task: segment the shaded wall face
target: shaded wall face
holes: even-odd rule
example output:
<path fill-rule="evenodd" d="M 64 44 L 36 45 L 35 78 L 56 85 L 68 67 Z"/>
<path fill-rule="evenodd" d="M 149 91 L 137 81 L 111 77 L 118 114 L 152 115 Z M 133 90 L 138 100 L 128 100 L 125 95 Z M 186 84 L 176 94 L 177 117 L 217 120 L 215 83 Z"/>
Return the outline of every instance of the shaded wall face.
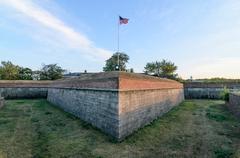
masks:
<path fill-rule="evenodd" d="M 190 83 L 185 83 L 184 86 L 184 94 L 186 99 L 222 99 L 222 96 L 225 89 L 229 90 L 231 92 L 236 92 L 240 91 L 240 84 L 236 83 L 196 83 L 192 82 Z"/>
<path fill-rule="evenodd" d="M 229 103 L 228 108 L 229 106 L 230 112 L 231 110 L 233 114 L 235 114 L 239 119 L 240 117 L 240 94 L 238 94 L 230 93 L 229 96 Z"/>
<path fill-rule="evenodd" d="M 222 88 L 185 88 L 184 90 L 184 94 L 186 99 L 221 99 L 221 93 L 222 93 L 224 89 Z"/>
<path fill-rule="evenodd" d="M 5 98 L 6 99 L 19 99 L 26 98 L 24 99 L 33 98 L 47 98 L 48 88 L 32 88 L 22 87 L 20 88 L 14 87 L 12 88 L 0 88 L 0 92 L 1 96 Z"/>
<path fill-rule="evenodd" d="M 45 98 L 47 97 L 48 89 L 49 85 L 53 82 L 51 81 L 45 81 L 19 80 L 0 80 L 0 93 L 5 99 L 32 98 Z"/>
<path fill-rule="evenodd" d="M 48 98 L 47 96 L 48 101 L 61 108 L 65 111 L 70 113 L 76 116 L 98 128 L 116 138 L 118 134 L 118 126 L 119 122 L 118 113 L 118 92 L 116 91 L 93 90 L 73 89 L 63 88 L 65 89 L 57 88 L 50 88 L 48 92 Z"/>
<path fill-rule="evenodd" d="M 160 116 L 161 116 L 167 112 L 175 106 L 176 106 L 184 100 L 184 98 L 183 89 L 164 89 L 162 90 L 142 90 L 128 91 L 120 92 L 119 99 L 119 121 L 120 119 L 119 128 L 119 138 L 122 139 L 144 125 L 148 124 L 153 120 Z"/>

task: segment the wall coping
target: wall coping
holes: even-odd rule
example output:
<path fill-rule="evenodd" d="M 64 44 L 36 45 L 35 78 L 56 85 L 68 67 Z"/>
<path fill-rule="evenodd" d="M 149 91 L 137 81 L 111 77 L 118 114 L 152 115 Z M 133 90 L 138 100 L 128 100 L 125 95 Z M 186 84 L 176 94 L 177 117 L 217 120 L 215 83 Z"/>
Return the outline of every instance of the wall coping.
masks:
<path fill-rule="evenodd" d="M 183 84 L 173 80 L 156 77 L 147 75 L 141 74 L 122 72 L 101 72 L 103 73 L 98 73 L 84 74 L 78 77 L 74 78 L 70 78 L 53 81 L 43 81 L 21 80 L 0 80 L 0 88 L 54 88 L 83 89 L 93 90 L 116 91 L 131 91 L 148 90 L 171 89 L 183 89 Z"/>
<path fill-rule="evenodd" d="M 125 91 L 131 90 L 135 90 L 156 89 L 171 89 L 175 88 L 178 89 L 183 88 L 182 84 L 176 81 L 167 79 L 160 78 L 142 74 L 129 73 L 125 72 L 103 72 L 105 73 L 86 74 L 82 75 L 79 77 L 66 79 L 62 80 L 58 80 L 52 83 L 50 87 L 53 88 L 60 88 L 69 87 L 86 89 L 86 88 L 100 89 L 127 90 Z"/>
<path fill-rule="evenodd" d="M 0 88 L 49 88 L 50 84 L 51 84 L 55 81 L 42 81 L 26 80 L 0 80 Z"/>
<path fill-rule="evenodd" d="M 176 89 L 183 89 L 181 88 L 167 88 L 151 89 L 123 89 L 125 90 L 117 89 L 108 89 L 92 88 L 85 88 L 69 87 L 51 87 L 51 89 L 63 89 L 78 90 L 82 90 L 97 91 L 107 91 L 118 92 L 122 92 L 137 91 L 146 91 L 161 90 Z"/>
<path fill-rule="evenodd" d="M 184 88 L 224 88 L 224 87 L 232 89 L 235 88 L 239 88 L 240 90 L 240 83 L 233 82 L 229 82 L 213 83 L 197 82 L 188 82 L 184 83 Z"/>

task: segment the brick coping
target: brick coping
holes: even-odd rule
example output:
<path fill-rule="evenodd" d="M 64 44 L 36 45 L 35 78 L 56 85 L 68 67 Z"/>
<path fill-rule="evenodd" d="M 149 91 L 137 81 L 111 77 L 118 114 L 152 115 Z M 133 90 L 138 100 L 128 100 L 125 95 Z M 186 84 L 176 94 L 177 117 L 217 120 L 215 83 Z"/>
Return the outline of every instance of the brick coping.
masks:
<path fill-rule="evenodd" d="M 129 73 L 125 72 L 103 72 L 101 73 L 83 74 L 79 77 L 73 78 L 62 79 L 54 81 L 38 81 L 8 80 L 10 81 L 4 80 L 0 81 L 0 88 L 61 88 L 82 89 L 108 90 L 117 91 L 123 91 L 144 90 L 167 89 L 182 89 L 183 85 L 177 81 L 166 79 L 151 76 L 142 74 Z"/>

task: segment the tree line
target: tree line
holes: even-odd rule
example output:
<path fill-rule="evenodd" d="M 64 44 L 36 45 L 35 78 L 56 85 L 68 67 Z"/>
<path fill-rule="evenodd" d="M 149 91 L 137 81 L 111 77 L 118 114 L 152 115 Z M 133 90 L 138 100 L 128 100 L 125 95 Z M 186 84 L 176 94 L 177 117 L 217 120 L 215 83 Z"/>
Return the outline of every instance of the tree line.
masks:
<path fill-rule="evenodd" d="M 2 61 L 0 67 L 0 79 L 3 80 L 54 80 L 62 78 L 65 71 L 65 70 L 56 64 L 43 64 L 41 69 L 39 70 L 34 71 L 31 69 L 26 67 L 22 67 L 18 65 L 16 65 L 9 61 Z M 144 72 L 145 74 L 159 77 L 172 79 L 180 81 L 182 81 L 182 80 L 178 75 L 176 72 L 177 68 L 177 67 L 173 62 L 163 59 L 159 61 L 148 62 L 144 68 Z M 103 70 L 104 72 L 109 71 L 124 71 L 132 73 L 134 72 L 134 68 L 127 68 L 127 64 L 129 60 L 130 59 L 128 55 L 124 53 L 114 53 L 110 58 L 106 60 L 105 67 L 104 65 Z"/>
<path fill-rule="evenodd" d="M 165 59 L 163 59 L 159 61 L 148 62 L 144 68 L 144 72 L 145 74 L 159 77 L 177 80 L 179 81 L 183 81 L 182 80 L 178 75 L 176 72 L 177 68 L 177 66 L 172 62 Z M 124 53 L 115 53 L 107 60 L 106 61 L 105 67 L 103 67 L 103 71 L 116 71 L 116 66 L 120 71 L 133 72 L 134 72 L 133 68 L 127 69 L 127 67 L 126 65 L 130 59 L 128 55 Z M 119 58 L 119 62 L 118 64 L 118 60 Z"/>
<path fill-rule="evenodd" d="M 26 67 L 22 67 L 18 65 L 14 65 L 12 62 L 8 61 L 3 61 L 1 62 L 0 71 L 0 79 L 3 80 L 54 80 L 62 78 L 65 71 L 65 70 L 56 64 L 49 64 L 47 65 L 43 64 L 41 69 L 36 71 L 34 71 L 31 69 Z"/>

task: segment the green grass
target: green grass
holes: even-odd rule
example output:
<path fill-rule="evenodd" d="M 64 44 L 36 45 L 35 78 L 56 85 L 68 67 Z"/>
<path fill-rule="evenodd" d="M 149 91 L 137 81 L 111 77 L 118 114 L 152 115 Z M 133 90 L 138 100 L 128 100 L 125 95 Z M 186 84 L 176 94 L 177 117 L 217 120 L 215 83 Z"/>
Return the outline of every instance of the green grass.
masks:
<path fill-rule="evenodd" d="M 197 100 L 188 100 L 172 110 L 162 117 L 154 121 L 149 125 L 139 130 L 127 138 L 122 142 L 117 142 L 97 129 L 73 116 L 51 105 L 45 100 L 8 100 L 5 107 L 0 110 L 0 158 L 10 157 L 11 158 L 25 158 L 32 157 L 37 158 L 58 157 L 79 157 L 112 158 L 128 157 L 132 158 L 145 157 L 190 157 L 188 158 L 197 157 L 214 157 L 219 158 L 236 157 L 240 157 L 240 121 L 238 120 L 229 113 L 223 101 Z"/>

